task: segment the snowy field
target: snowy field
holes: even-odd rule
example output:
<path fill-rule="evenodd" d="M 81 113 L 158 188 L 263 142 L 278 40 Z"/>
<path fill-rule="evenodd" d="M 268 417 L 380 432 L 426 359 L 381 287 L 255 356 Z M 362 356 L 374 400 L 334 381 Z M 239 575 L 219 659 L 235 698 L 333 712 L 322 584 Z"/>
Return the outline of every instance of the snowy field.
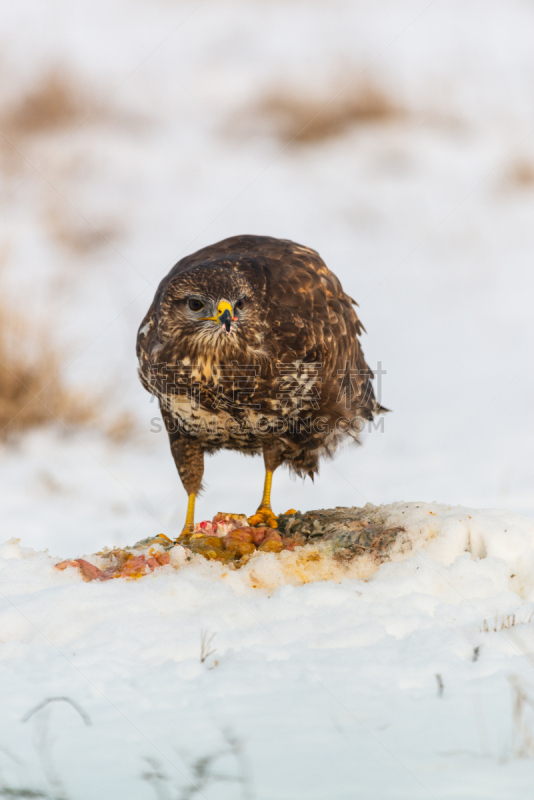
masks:
<path fill-rule="evenodd" d="M 158 797 L 253 798 L 407 798 L 531 798 L 533 773 L 534 683 L 531 620 L 534 616 L 534 520 L 504 511 L 484 511 L 433 504 L 400 503 L 389 506 L 389 524 L 405 526 L 415 551 L 383 565 L 368 581 L 369 565 L 341 568 L 336 562 L 305 560 L 313 546 L 281 554 L 259 553 L 237 572 L 196 555 L 191 562 L 172 563 L 137 581 L 84 582 L 76 569 L 55 570 L 56 559 L 12 540 L 0 549 L 0 572 L 6 598 L 2 616 L 2 685 L 4 714 L 3 775 L 9 786 L 42 786 L 43 771 L 60 798 L 67 786 L 79 798 L 109 798 Z M 47 698 L 69 697 L 81 710 L 62 700 L 50 704 L 24 723 L 21 718 Z M 227 736 L 238 739 L 237 753 L 228 748 Z M 208 758 L 204 785 L 197 768 Z M 220 774 L 238 777 L 239 783 L 217 779 Z"/>
<path fill-rule="evenodd" d="M 63 375 L 89 396 L 104 391 L 108 412 L 133 414 L 133 435 L 119 445 L 99 430 L 46 426 L 0 447 L 2 541 L 21 540 L 3 546 L 0 616 L 0 789 L 37 789 L 59 798 L 250 798 L 287 800 L 413 798 L 531 798 L 534 775 L 534 599 L 533 318 L 534 176 L 534 4 L 528 0 L 401 0 L 312 2 L 265 0 L 79 0 L 75 3 L 12 1 L 0 8 L 0 253 L 3 298 L 45 326 L 67 352 Z M 392 503 L 392 514 L 408 513 L 419 551 L 402 562 L 383 565 L 367 582 L 357 575 L 290 586 L 275 576 L 275 555 L 257 556 L 271 577 L 254 589 L 245 570 L 226 577 L 203 561 L 176 571 L 170 566 L 136 582 L 84 583 L 75 571 L 55 572 L 54 561 L 181 529 L 186 503 L 153 402 L 136 380 L 135 333 L 161 278 L 181 255 L 235 233 L 258 233 L 293 239 L 317 249 L 360 306 L 367 361 L 384 369 L 380 400 L 392 410 L 382 426 L 324 466 L 316 484 L 293 482 L 281 469 L 274 477 L 274 510 Z M 321 110 L 364 83 L 379 87 L 393 111 L 381 119 L 357 121 L 314 141 L 284 138 L 271 106 L 274 95 Z M 220 454 L 207 461 L 205 494 L 198 500 L 198 520 L 220 511 L 254 512 L 263 478 L 262 460 Z M 76 103 L 57 125 L 30 130 L 14 126 L 12 110 L 52 75 L 69 86 Z M 201 632 L 214 635 L 215 654 L 200 662 Z M 25 714 L 49 697 L 69 697 L 88 718 L 67 701 L 53 702 L 22 723 Z M 222 773 L 241 777 L 237 783 L 216 778 Z"/>

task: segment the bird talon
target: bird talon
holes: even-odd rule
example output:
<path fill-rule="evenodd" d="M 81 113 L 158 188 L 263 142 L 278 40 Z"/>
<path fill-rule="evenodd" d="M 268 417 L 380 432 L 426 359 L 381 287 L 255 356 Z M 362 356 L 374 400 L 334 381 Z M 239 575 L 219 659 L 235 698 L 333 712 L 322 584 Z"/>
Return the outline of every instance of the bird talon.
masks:
<path fill-rule="evenodd" d="M 175 544 L 181 544 L 186 538 L 188 539 L 194 531 L 194 525 L 190 525 L 186 524 L 179 535 L 174 541 Z"/>
<path fill-rule="evenodd" d="M 156 538 L 160 538 L 161 539 L 166 543 L 171 543 L 175 540 L 173 540 L 169 537 L 166 535 L 162 533 L 159 533 Z"/>
<path fill-rule="evenodd" d="M 248 518 L 249 526 L 256 527 L 266 526 L 272 528 L 278 528 L 278 518 L 270 508 L 259 508 L 254 515 Z"/>

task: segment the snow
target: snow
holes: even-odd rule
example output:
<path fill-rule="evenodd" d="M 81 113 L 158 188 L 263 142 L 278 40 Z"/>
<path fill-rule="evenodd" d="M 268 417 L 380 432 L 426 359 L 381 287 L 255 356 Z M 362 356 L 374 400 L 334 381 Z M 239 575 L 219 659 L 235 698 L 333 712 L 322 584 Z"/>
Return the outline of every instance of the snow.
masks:
<path fill-rule="evenodd" d="M 39 718 L 20 723 L 25 714 L 46 697 L 68 697 L 79 705 L 92 722 L 89 728 L 67 702 L 49 707 L 53 762 L 65 785 L 76 798 L 149 796 L 144 758 L 154 758 L 171 781 L 186 788 L 195 759 L 224 749 L 224 731 L 230 728 L 239 738 L 250 765 L 255 796 L 309 798 L 391 797 L 530 798 L 533 760 L 515 758 L 524 743 L 513 720 L 512 678 L 532 702 L 532 616 L 534 612 L 534 519 L 499 510 L 480 510 L 436 504 L 397 503 L 387 507 L 389 525 L 403 525 L 414 547 L 371 571 L 362 559 L 345 568 L 324 554 L 320 563 L 308 559 L 312 545 L 282 554 L 258 553 L 238 571 L 196 556 L 188 563 L 182 556 L 141 579 L 84 582 L 77 569 L 55 570 L 58 557 L 28 548 L 13 538 L 0 549 L 3 602 L 0 621 L 4 723 L 10 731 L 8 750 L 25 760 L 24 785 L 38 785 L 43 779 L 32 745 L 32 726 Z M 212 781 L 203 797 L 236 797 L 236 785 Z M 213 634 L 213 653 L 201 663 L 201 633 Z M 2 752 L 3 774 L 16 785 L 16 765 Z M 226 754 L 219 768 L 236 775 L 236 760 Z"/>
<path fill-rule="evenodd" d="M 211 779 L 199 796 L 262 799 L 531 798 L 533 777 L 533 514 L 532 230 L 534 185 L 511 180 L 518 165 L 534 163 L 532 3 L 526 0 L 433 0 L 342 0 L 313 4 L 292 0 L 111 0 L 23 1 L 1 7 L 0 130 L 5 137 L 2 110 L 54 66 L 71 76 L 87 101 L 87 120 L 16 141 L 18 162 L 0 170 L 2 291 L 38 320 L 45 320 L 68 353 L 65 377 L 88 391 L 105 391 L 110 411 L 133 410 L 137 434 L 119 447 L 97 432 L 46 428 L 0 450 L 2 534 L 0 786 L 43 788 L 69 798 L 153 798 L 158 780 L 140 777 L 161 768 L 175 784 L 186 787 L 201 756 L 215 756 L 211 770 L 244 777 L 241 783 Z M 134 336 L 160 279 L 179 256 L 239 231 L 287 237 L 316 248 L 360 305 L 366 359 L 385 370 L 381 400 L 394 411 L 363 442 L 324 464 L 316 484 L 291 482 L 281 469 L 273 477 L 275 511 L 383 503 L 410 532 L 415 549 L 379 566 L 361 560 L 347 571 L 326 557 L 302 563 L 307 552 L 260 555 L 234 573 L 198 558 L 184 564 L 178 555 L 143 579 L 85 583 L 73 567 L 59 573 L 53 564 L 163 533 L 174 538 L 183 523 L 185 502 L 155 405 L 137 382 Z M 253 119 L 250 134 L 238 123 L 262 94 L 277 86 L 329 95 L 361 74 L 377 80 L 406 111 L 405 117 L 384 125 L 356 126 L 335 139 L 304 147 L 286 147 Z M 253 513 L 260 499 L 263 463 L 228 452 L 206 461 L 206 493 L 198 500 L 197 519 L 211 518 L 218 511 Z M 53 220 L 85 236 L 106 233 L 98 245 L 79 253 L 59 237 Z M 69 700 L 56 700 L 21 722 L 43 699 L 67 697 L 90 716 L 89 726 Z M 214 636 L 215 654 L 200 662 L 201 633 Z M 158 798 L 187 796 L 166 790 L 161 778 Z M 231 749 L 229 728 L 241 743 Z"/>

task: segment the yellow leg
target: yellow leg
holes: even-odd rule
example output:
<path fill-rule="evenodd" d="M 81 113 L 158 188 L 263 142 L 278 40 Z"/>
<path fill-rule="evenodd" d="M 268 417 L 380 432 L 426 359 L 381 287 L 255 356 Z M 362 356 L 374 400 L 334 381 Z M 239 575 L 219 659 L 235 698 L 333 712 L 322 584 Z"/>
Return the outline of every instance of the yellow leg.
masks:
<path fill-rule="evenodd" d="M 277 517 L 272 511 L 270 498 L 271 492 L 273 472 L 269 470 L 266 470 L 262 500 L 255 514 L 247 519 L 251 526 L 267 526 L 273 528 L 278 527 Z"/>
<path fill-rule="evenodd" d="M 194 529 L 194 517 L 195 503 L 196 497 L 195 493 L 191 493 L 188 497 L 188 503 L 185 523 L 182 531 L 179 538 L 188 534 L 192 533 Z"/>
<path fill-rule="evenodd" d="M 270 500 L 271 493 L 273 473 L 272 471 L 267 470 L 265 476 L 263 494 L 261 502 L 259 508 L 264 509 L 271 509 L 271 498 Z"/>

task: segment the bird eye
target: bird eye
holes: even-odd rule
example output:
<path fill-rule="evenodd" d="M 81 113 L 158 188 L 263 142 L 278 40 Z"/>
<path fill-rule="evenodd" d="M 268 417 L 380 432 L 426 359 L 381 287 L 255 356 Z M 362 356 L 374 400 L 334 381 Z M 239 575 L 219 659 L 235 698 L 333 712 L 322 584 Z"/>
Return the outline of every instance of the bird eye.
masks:
<path fill-rule="evenodd" d="M 198 299 L 192 298 L 188 300 L 188 304 L 189 308 L 194 311 L 198 311 L 202 309 L 204 307 L 204 303 Z"/>
<path fill-rule="evenodd" d="M 238 310 L 242 310 L 244 307 L 244 299 L 239 299 L 235 304 L 234 308 Z"/>

